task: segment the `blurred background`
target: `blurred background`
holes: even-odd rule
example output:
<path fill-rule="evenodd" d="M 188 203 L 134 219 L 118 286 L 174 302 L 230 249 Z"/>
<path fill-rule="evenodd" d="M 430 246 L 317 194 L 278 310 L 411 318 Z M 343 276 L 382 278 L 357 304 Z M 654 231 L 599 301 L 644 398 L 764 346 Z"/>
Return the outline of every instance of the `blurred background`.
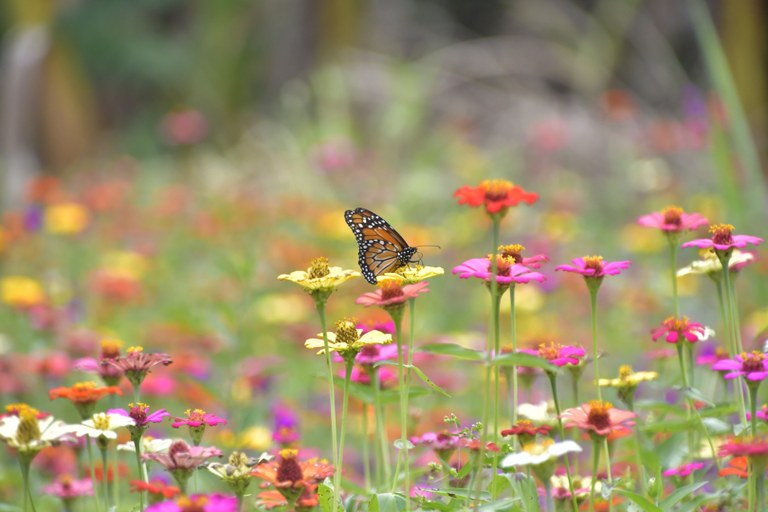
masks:
<path fill-rule="evenodd" d="M 589 253 L 634 261 L 630 270 L 603 286 L 605 373 L 628 361 L 643 370 L 654 365 L 648 332 L 670 313 L 666 244 L 660 234 L 636 225 L 637 216 L 674 204 L 736 226 L 736 232 L 766 237 L 765 163 L 768 149 L 768 7 L 761 0 L 535 0 L 6 0 L 0 9 L 0 167 L 2 174 L 1 275 L 30 278 L 20 296 L 4 293 L 0 319 L 0 369 L 5 399 L 65 408 L 48 402 L 39 378 L 52 385 L 74 380 L 68 365 L 53 365 L 51 355 L 79 356 L 98 352 L 98 340 L 110 336 L 173 354 L 178 408 L 202 406 L 232 413 L 231 434 L 268 418 L 270 402 L 325 403 L 318 379 L 289 377 L 320 373 L 320 361 L 301 344 L 319 331 L 310 299 L 276 276 L 307 267 L 314 256 L 329 255 L 332 264 L 355 269 L 358 248 L 342 217 L 344 210 L 364 205 L 389 220 L 411 245 L 436 244 L 442 248 L 424 248 L 424 264 L 451 267 L 490 250 L 489 224 L 483 212 L 458 206 L 452 196 L 457 187 L 490 178 L 507 178 L 540 195 L 536 205 L 515 209 L 503 223 L 502 242 L 525 244 L 530 255 L 545 251 L 556 265 Z M 585 344 L 589 338 L 586 292 L 580 279 L 553 273 L 543 287 L 526 285 L 518 297 L 521 342 L 531 345 L 545 338 Z M 444 340 L 483 347 L 488 295 L 481 285 L 447 276 L 430 281 L 431 293 L 419 302 L 418 342 Z M 758 258 L 752 278 L 738 281 L 747 348 L 760 347 L 767 327 L 765 260 Z M 427 373 L 456 394 L 453 401 L 424 403 L 424 425 L 439 423 L 446 410 L 477 407 L 467 370 L 438 365 Z M 705 278 L 681 278 L 684 312 L 707 326 L 720 324 L 713 288 Z M 330 300 L 329 320 L 352 316 L 368 322 L 386 320 L 386 314 L 353 306 L 354 298 L 371 287 L 357 279 Z M 327 416 L 303 409 L 309 437 L 322 446 Z M 18 357 L 36 360 L 34 376 L 19 371 Z M 698 256 L 681 251 L 681 266 Z M 246 409 L 253 398 L 264 398 L 260 407 Z"/>

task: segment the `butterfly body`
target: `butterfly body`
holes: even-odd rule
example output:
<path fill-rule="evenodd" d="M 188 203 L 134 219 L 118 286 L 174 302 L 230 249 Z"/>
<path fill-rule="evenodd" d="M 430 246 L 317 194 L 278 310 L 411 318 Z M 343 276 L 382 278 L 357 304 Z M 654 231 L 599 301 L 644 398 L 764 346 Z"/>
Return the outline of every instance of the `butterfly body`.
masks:
<path fill-rule="evenodd" d="M 358 244 L 359 252 L 359 264 L 364 277 L 370 284 L 376 284 L 378 275 L 395 270 L 410 263 L 417 249 L 408 245 L 401 235 L 385 220 L 371 211 L 364 208 L 345 211 L 345 220 L 355 236 Z"/>

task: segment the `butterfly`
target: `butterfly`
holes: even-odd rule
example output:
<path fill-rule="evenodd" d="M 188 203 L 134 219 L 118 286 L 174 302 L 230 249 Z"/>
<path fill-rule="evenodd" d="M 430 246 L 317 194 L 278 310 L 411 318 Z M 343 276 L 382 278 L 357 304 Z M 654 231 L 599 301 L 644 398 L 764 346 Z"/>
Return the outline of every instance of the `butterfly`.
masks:
<path fill-rule="evenodd" d="M 399 268 L 409 264 L 417 249 L 408 245 L 402 236 L 385 220 L 371 211 L 364 208 L 345 211 L 345 220 L 356 237 L 359 250 L 359 264 L 363 275 L 367 282 L 377 284 L 376 276 Z"/>

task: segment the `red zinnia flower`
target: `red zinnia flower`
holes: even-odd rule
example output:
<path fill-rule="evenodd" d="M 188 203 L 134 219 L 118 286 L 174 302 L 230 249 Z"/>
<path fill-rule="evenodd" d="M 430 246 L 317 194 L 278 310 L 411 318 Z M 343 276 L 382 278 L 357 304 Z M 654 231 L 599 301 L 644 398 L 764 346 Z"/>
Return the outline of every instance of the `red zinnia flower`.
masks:
<path fill-rule="evenodd" d="M 749 475 L 748 468 L 748 460 L 746 456 L 740 456 L 738 457 L 734 457 L 729 461 L 728 466 L 721 468 L 718 474 L 720 476 L 728 476 L 733 475 L 745 479 L 747 479 Z"/>
<path fill-rule="evenodd" d="M 154 479 L 148 482 L 145 482 L 141 480 L 134 480 L 130 482 L 131 492 L 147 492 L 151 495 L 168 499 L 175 497 L 181 492 L 179 487 L 172 486 L 162 480 Z"/>
<path fill-rule="evenodd" d="M 693 230 L 708 224 L 708 220 L 698 213 L 685 213 L 682 208 L 675 206 L 670 206 L 661 211 L 641 216 L 637 221 L 641 226 L 655 228 L 659 229 L 666 233 L 676 233 L 688 230 Z"/>
<path fill-rule="evenodd" d="M 466 204 L 472 207 L 484 206 L 489 215 L 505 215 L 509 207 L 515 206 L 522 202 L 530 205 L 536 202 L 538 198 L 538 194 L 526 191 L 507 180 L 483 180 L 478 187 L 463 186 L 454 192 L 459 204 Z"/>

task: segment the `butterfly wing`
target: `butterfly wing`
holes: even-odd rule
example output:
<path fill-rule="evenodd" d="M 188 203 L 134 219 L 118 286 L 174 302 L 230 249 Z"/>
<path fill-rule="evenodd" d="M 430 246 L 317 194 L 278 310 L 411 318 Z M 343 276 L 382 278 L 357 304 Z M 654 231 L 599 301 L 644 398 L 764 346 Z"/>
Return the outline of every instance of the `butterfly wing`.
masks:
<path fill-rule="evenodd" d="M 389 271 L 394 270 L 408 263 L 416 250 L 408 245 L 401 235 L 382 218 L 369 210 L 362 208 L 345 211 L 345 220 L 355 235 L 359 250 L 359 262 L 363 276 L 370 284 L 376 284 L 376 276 Z"/>

